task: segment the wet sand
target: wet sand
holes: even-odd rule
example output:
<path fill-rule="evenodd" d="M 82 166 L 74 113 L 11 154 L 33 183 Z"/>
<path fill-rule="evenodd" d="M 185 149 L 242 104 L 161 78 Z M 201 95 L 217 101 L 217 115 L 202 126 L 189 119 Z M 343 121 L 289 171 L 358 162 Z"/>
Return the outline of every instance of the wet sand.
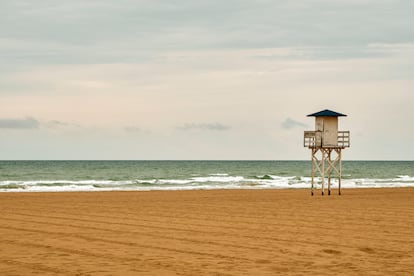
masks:
<path fill-rule="evenodd" d="M 316 275 L 414 275 L 414 188 L 393 189 L 345 189 L 342 196 L 335 195 L 322 197 L 319 193 L 311 198 L 309 190 L 227 190 L 205 191 L 38 193 L 0 193 L 0 275 L 237 275 L 311 274 Z"/>

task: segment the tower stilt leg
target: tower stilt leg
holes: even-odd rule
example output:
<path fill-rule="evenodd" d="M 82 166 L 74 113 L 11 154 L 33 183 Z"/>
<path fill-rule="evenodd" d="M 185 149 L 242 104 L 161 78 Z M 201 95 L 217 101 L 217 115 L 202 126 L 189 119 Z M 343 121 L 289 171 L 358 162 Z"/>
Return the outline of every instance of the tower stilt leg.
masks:
<path fill-rule="evenodd" d="M 322 188 L 322 195 L 324 195 L 325 185 L 325 153 L 323 149 L 321 150 L 322 154 L 322 158 L 321 165 L 322 165 L 321 172 Z"/>
<path fill-rule="evenodd" d="M 339 186 L 338 190 L 338 194 L 341 195 L 341 187 L 342 171 L 342 164 L 341 151 L 339 150 L 338 154 L 339 158 L 338 156 L 339 161 L 338 159 L 339 164 L 338 177 Z"/>
<path fill-rule="evenodd" d="M 311 194 L 313 197 L 314 193 L 314 185 L 315 169 L 315 155 L 316 153 L 314 149 L 312 149 L 311 163 L 312 163 L 311 180 Z"/>
<path fill-rule="evenodd" d="M 331 154 L 331 150 L 328 150 L 327 156 L 328 164 L 328 172 L 327 170 L 328 178 L 328 195 L 331 195 L 331 174 L 332 170 L 331 166 L 332 166 Z"/>

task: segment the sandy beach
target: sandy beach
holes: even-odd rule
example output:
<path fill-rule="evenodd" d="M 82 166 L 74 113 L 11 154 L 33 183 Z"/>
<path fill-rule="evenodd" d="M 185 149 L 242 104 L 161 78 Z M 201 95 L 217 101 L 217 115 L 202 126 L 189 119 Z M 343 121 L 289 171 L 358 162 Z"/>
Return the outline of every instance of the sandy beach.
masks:
<path fill-rule="evenodd" d="M 413 275 L 414 268 L 414 188 L 392 189 L 346 189 L 342 197 L 337 195 L 311 197 L 308 190 L 237 190 L 142 192 L 15 193 L 0 193 L 0 270 L 2 275 L 233 275 L 250 275 L 303 274 L 326 275 L 342 274 L 349 275 Z"/>

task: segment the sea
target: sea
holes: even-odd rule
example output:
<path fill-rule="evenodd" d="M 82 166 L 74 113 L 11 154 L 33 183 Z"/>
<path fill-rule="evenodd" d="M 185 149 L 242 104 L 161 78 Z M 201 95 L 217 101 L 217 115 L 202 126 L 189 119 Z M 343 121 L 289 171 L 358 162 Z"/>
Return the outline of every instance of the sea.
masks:
<path fill-rule="evenodd" d="M 0 161 L 0 192 L 56 192 L 79 191 L 138 191 L 161 190 L 198 190 L 221 189 L 283 189 L 310 188 L 311 178 L 311 161 L 306 161 Z M 414 161 L 343 161 L 343 170 L 342 188 L 371 188 L 414 187 Z M 333 189 L 338 187 L 338 180 L 333 178 L 332 183 Z M 321 179 L 316 177 L 316 187 L 321 186 Z"/>

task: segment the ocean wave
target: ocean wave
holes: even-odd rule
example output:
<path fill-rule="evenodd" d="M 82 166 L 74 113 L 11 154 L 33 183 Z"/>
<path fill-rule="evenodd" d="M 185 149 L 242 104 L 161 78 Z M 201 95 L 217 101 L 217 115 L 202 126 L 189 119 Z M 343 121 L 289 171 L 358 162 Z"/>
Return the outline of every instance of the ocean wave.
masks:
<path fill-rule="evenodd" d="M 403 181 L 410 182 L 414 182 L 414 177 L 407 175 L 402 175 L 398 176 L 397 180 L 400 181 L 400 180 Z"/>
<path fill-rule="evenodd" d="M 274 178 L 272 176 L 268 175 L 264 175 L 260 176 L 254 176 L 255 179 L 268 180 L 273 180 Z"/>
<path fill-rule="evenodd" d="M 87 191 L 140 190 L 144 191 L 151 190 L 183 190 L 206 189 L 280 189 L 303 188 L 309 188 L 311 184 L 311 177 L 305 176 L 280 176 L 268 174 L 250 177 L 237 176 L 233 176 L 226 174 L 210 174 L 206 176 L 195 176 L 185 179 L 142 179 L 120 180 L 28 180 L 21 181 L 15 180 L 10 180 L 0 181 L 0 191 L 35 191 Z M 342 187 L 347 188 L 369 188 L 392 187 L 414 187 L 414 177 L 407 175 L 402 175 L 395 178 L 381 179 L 362 178 L 356 179 L 342 179 Z M 332 179 L 331 184 L 333 188 L 338 188 L 339 184 L 337 179 Z M 321 187 L 321 178 L 315 178 L 315 183 L 316 188 Z"/>

